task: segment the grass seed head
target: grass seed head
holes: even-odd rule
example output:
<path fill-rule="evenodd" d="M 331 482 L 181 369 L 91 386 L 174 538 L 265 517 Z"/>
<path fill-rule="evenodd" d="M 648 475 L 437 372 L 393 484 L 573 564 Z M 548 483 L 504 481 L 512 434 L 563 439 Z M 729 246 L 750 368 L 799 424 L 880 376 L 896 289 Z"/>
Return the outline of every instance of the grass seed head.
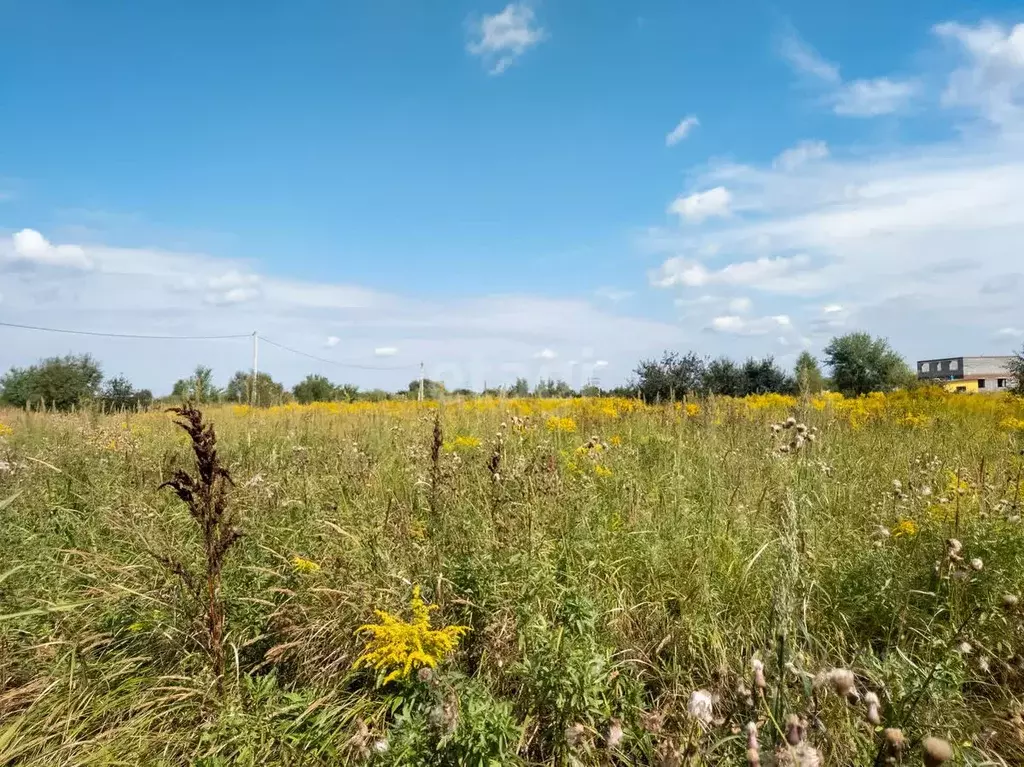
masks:
<path fill-rule="evenodd" d="M 937 767 L 949 761 L 953 755 L 951 746 L 947 741 L 936 737 L 926 737 L 922 743 L 922 748 L 924 760 L 924 764 L 928 767 Z"/>

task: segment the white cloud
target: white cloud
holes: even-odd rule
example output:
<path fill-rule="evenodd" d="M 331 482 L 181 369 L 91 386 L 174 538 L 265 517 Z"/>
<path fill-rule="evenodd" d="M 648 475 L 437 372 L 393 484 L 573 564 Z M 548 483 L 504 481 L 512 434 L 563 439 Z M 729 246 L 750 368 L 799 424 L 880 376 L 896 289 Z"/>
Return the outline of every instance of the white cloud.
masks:
<path fill-rule="evenodd" d="M 618 303 L 626 300 L 630 298 L 634 295 L 634 291 L 619 289 L 612 287 L 601 287 L 594 291 L 597 297 L 605 299 L 614 303 Z"/>
<path fill-rule="evenodd" d="M 751 336 L 768 334 L 772 332 L 778 332 L 779 328 L 788 328 L 792 325 L 790 318 L 785 315 L 781 315 L 750 319 L 746 319 L 737 315 L 725 315 L 712 318 L 709 328 L 713 331 L 726 334 Z"/>
<path fill-rule="evenodd" d="M 731 193 L 723 186 L 717 186 L 704 192 L 695 193 L 685 197 L 678 197 L 669 205 L 669 212 L 673 213 L 690 222 L 699 223 L 710 217 L 723 217 L 729 215 L 730 211 Z"/>
<path fill-rule="evenodd" d="M 545 39 L 546 33 L 544 29 L 536 25 L 534 10 L 524 3 L 510 3 L 499 13 L 489 16 L 485 16 L 478 22 L 470 25 L 475 39 L 468 43 L 467 50 L 472 54 L 480 57 L 488 67 L 491 74 L 501 74 L 518 58 L 529 49 Z"/>
<path fill-rule="evenodd" d="M 6 248 L 8 257 L 12 261 L 51 267 L 64 267 L 79 270 L 90 270 L 94 264 L 82 248 L 76 245 L 53 245 L 38 231 L 31 229 L 23 229 L 11 235 L 10 246 Z"/>
<path fill-rule="evenodd" d="M 374 351 L 375 356 L 382 357 L 389 357 L 397 355 L 398 351 L 397 347 L 376 347 Z"/>
<path fill-rule="evenodd" d="M 966 59 L 966 65 L 957 69 L 951 74 L 943 96 L 943 103 L 949 106 L 961 106 L 978 109 L 991 122 L 1001 125 L 1019 124 L 1024 118 L 1024 22 L 1009 28 L 1003 25 L 987 21 L 974 26 L 951 22 L 936 25 L 933 30 L 939 37 L 955 43 L 959 54 Z"/>
<path fill-rule="evenodd" d="M 822 314 L 828 315 L 840 313 L 844 311 L 844 307 L 839 304 L 829 304 L 822 307 Z"/>
<path fill-rule="evenodd" d="M 521 376 L 534 381 L 542 372 L 580 387 L 599 358 L 615 370 L 629 371 L 637 359 L 685 344 L 686 332 L 673 322 L 605 310 L 586 300 L 522 295 L 481 295 L 441 301 L 380 292 L 363 286 L 287 280 L 259 272 L 258 264 L 197 253 L 80 245 L 93 270 L 23 269 L 6 257 L 14 241 L 0 239 L 0 280 L 4 293 L 4 317 L 9 322 L 91 330 L 161 335 L 241 335 L 240 339 L 168 343 L 19 332 L 4 336 L 4 355 L 8 365 L 27 365 L 42 357 L 75 351 L 93 353 L 108 371 L 124 372 L 136 384 L 161 394 L 198 363 L 212 364 L 219 382 L 251 363 L 251 333 L 256 330 L 269 341 L 314 354 L 332 341 L 321 333 L 326 326 L 339 341 L 328 347 L 336 361 L 371 368 L 376 358 L 370 353 L 381 338 L 404 337 L 397 359 L 424 360 L 427 377 L 446 381 L 452 388 L 503 385 Z M 339 370 L 269 344 L 260 344 L 260 367 L 290 387 L 311 372 L 338 378 Z M 365 387 L 404 388 L 416 373 L 416 363 L 390 365 L 396 370 L 348 370 L 344 379 Z M 259 289 L 259 300 L 214 304 L 206 300 L 213 287 L 222 291 Z M 546 346 L 566 352 L 551 359 L 532 355 Z M 574 367 L 562 358 L 582 360 Z"/>
<path fill-rule="evenodd" d="M 910 80 L 894 80 L 884 76 L 870 80 L 862 79 L 844 84 L 833 96 L 833 110 L 837 115 L 856 117 L 873 117 L 902 111 L 919 92 L 920 87 L 917 82 Z"/>
<path fill-rule="evenodd" d="M 675 145 L 686 138 L 694 128 L 698 127 L 700 123 L 697 117 L 693 115 L 689 115 L 680 121 L 666 137 L 665 141 L 666 145 L 670 147 Z"/>
<path fill-rule="evenodd" d="M 206 302 L 212 305 L 220 306 L 243 303 L 260 297 L 259 277 L 252 274 L 246 274 L 234 269 L 207 279 L 207 286 L 208 290 L 205 296 Z"/>
<path fill-rule="evenodd" d="M 778 155 L 773 162 L 773 167 L 786 171 L 793 171 L 810 162 L 824 159 L 829 156 L 829 150 L 826 142 L 818 140 L 807 140 L 799 142 L 794 146 L 785 150 Z"/>
<path fill-rule="evenodd" d="M 557 352 L 549 348 L 545 348 L 535 354 L 533 358 L 547 360 L 552 360 L 558 357 Z"/>
<path fill-rule="evenodd" d="M 744 314 L 750 311 L 752 307 L 752 302 L 749 298 L 743 297 L 739 297 L 730 300 L 728 304 L 729 311 L 739 314 Z"/>
<path fill-rule="evenodd" d="M 336 347 L 340 343 L 341 339 L 337 336 L 327 336 L 326 340 L 324 345 L 329 348 Z"/>
<path fill-rule="evenodd" d="M 804 256 L 761 258 L 751 261 L 732 263 L 718 270 L 708 269 L 704 264 L 678 256 L 666 260 L 659 269 L 651 273 L 650 278 L 651 284 L 660 287 L 671 287 L 675 286 L 694 287 L 716 284 L 735 286 L 748 286 L 760 289 L 766 289 L 776 284 L 779 279 L 807 266 L 809 260 Z"/>
<path fill-rule="evenodd" d="M 596 369 L 607 367 L 609 365 L 609 361 L 599 359 L 593 363 L 593 367 Z"/>
<path fill-rule="evenodd" d="M 798 74 L 807 76 L 828 84 L 837 84 L 841 81 L 839 67 L 823 58 L 818 52 L 791 29 L 786 33 L 781 41 L 780 52 L 782 56 Z"/>
<path fill-rule="evenodd" d="M 1015 327 L 1004 327 L 996 331 L 995 335 L 998 337 L 1012 337 L 1010 338 L 1024 337 L 1024 329 L 1020 329 Z"/>

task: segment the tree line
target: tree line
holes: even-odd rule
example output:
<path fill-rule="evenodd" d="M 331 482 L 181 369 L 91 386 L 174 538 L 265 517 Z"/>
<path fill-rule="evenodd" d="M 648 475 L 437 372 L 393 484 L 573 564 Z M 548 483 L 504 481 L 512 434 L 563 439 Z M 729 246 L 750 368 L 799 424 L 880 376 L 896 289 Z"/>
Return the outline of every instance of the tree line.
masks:
<path fill-rule="evenodd" d="M 466 389 L 447 390 L 441 381 L 414 379 L 405 390 L 390 392 L 380 389 L 362 390 L 354 384 L 337 384 L 320 374 L 310 374 L 289 390 L 265 372 L 236 371 L 224 387 L 217 386 L 211 367 L 199 365 L 190 376 L 175 381 L 170 396 L 159 401 L 163 404 L 183 402 L 208 403 L 221 402 L 267 406 L 289 403 L 376 401 L 419 398 L 421 387 L 424 398 L 491 396 L 558 398 L 578 396 L 638 397 L 651 404 L 693 396 L 742 396 L 771 393 L 794 394 L 833 390 L 850 397 L 920 385 L 913 371 L 885 339 L 860 332 L 834 337 L 823 351 L 824 372 L 817 358 L 805 351 L 800 354 L 792 371 L 783 370 L 771 356 L 738 362 L 727 357 L 709 358 L 696 354 L 667 351 L 659 358 L 640 361 L 627 385 L 606 389 L 588 383 L 578 391 L 562 380 L 544 379 L 533 386 L 523 377 L 508 387 L 486 389 L 481 393 Z M 25 368 L 14 367 L 0 379 L 0 403 L 10 406 L 67 410 L 92 404 L 107 409 L 133 409 L 150 407 L 156 400 L 148 389 L 137 389 L 122 374 L 105 380 L 100 364 L 88 354 L 48 358 Z M 1016 381 L 1016 393 L 1024 395 L 1024 347 L 1012 357 L 1010 377 Z"/>

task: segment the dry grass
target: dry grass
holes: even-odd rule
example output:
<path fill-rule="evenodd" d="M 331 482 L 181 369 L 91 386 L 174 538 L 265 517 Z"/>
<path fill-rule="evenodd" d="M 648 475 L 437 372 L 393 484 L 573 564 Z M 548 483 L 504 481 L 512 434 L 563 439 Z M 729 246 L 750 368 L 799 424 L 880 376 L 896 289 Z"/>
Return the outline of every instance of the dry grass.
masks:
<path fill-rule="evenodd" d="M 223 677 L 211 657 L 210 605 L 188 583 L 210 575 L 210 545 L 194 509 L 159 487 L 197 459 L 190 440 L 164 412 L 114 416 L 0 413 L 0 677 L 0 765 L 223 764 L 745 764 L 758 762 L 844 764 L 921 763 L 929 736 L 951 743 L 957 764 L 1024 763 L 1024 611 L 1024 528 L 1021 524 L 1024 406 L 1012 399 L 923 394 L 854 400 L 766 397 L 648 408 L 613 400 L 371 404 L 212 409 L 219 459 L 236 483 L 218 519 L 246 533 L 215 565 L 223 608 Z M 375 671 L 353 668 L 367 641 L 358 631 L 379 608 L 401 622 L 416 585 L 431 606 L 432 627 L 469 626 L 448 660 L 379 686 Z"/>

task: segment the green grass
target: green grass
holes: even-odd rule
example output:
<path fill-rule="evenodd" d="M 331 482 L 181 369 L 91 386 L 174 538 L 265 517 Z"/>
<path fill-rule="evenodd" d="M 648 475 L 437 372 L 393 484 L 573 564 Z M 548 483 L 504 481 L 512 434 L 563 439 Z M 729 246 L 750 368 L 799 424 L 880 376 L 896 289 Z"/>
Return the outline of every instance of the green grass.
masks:
<path fill-rule="evenodd" d="M 859 694 L 877 693 L 884 727 L 901 727 L 908 742 L 905 762 L 920 763 L 920 740 L 935 735 L 953 743 L 957 764 L 1024 764 L 1024 612 L 1003 597 L 1024 594 L 1024 533 L 1019 516 L 1023 440 L 999 424 L 1022 414 L 1016 402 L 927 397 L 882 403 L 710 402 L 697 412 L 612 402 L 450 404 L 439 410 L 443 447 L 432 464 L 434 409 L 409 405 L 285 408 L 259 413 L 213 408 L 219 452 L 236 483 L 229 499 L 245 531 L 223 566 L 227 669 L 220 695 L 205 647 L 203 606 L 165 562 L 202 573 L 202 541 L 184 503 L 161 485 L 179 467 L 191 469 L 190 445 L 165 413 L 120 416 L 1 413 L 0 441 L 0 764 L 34 765 L 561 764 L 746 764 L 746 722 L 757 721 L 763 764 L 780 743 L 790 713 L 807 719 L 806 739 L 828 764 L 873 764 L 883 741 L 861 704 L 850 704 L 813 679 L 835 667 L 852 669 Z M 353 670 L 375 608 L 405 616 L 414 584 L 421 586 L 435 626 L 467 625 L 459 647 L 427 680 L 415 675 L 379 688 L 373 670 Z M 778 452 L 794 431 L 768 428 L 791 413 L 818 433 L 795 455 Z M 686 711 L 696 689 L 714 695 L 713 722 L 703 726 Z M 749 706 L 754 658 L 765 663 L 766 695 Z M 574 419 L 575 432 L 548 429 L 551 414 Z M 948 557 L 948 538 L 962 542 L 962 563 Z M 907 409 L 926 418 L 913 428 L 900 422 Z M 908 519 L 910 534 L 881 536 Z M 612 726 L 622 728 L 622 741 L 607 747 Z M 296 556 L 320 567 L 296 566 Z"/>

